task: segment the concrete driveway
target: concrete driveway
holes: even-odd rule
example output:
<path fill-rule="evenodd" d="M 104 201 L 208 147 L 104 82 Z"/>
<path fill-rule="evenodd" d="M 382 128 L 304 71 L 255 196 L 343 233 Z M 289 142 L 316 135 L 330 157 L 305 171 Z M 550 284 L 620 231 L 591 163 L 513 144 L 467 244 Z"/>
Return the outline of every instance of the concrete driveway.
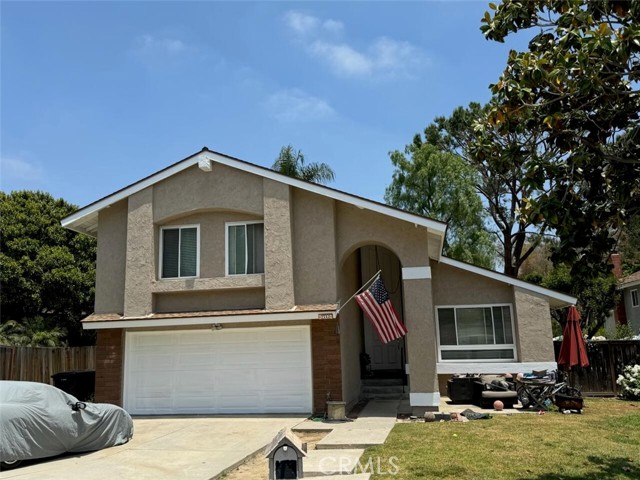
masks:
<path fill-rule="evenodd" d="M 38 480 L 51 479 L 79 480 L 146 479 L 160 480 L 166 479 L 208 480 L 233 467 L 269 443 L 279 430 L 285 427 L 291 427 L 305 420 L 303 416 L 221 416 L 217 417 L 170 417 L 134 418 L 134 435 L 131 441 L 125 445 L 86 454 L 68 456 L 39 462 L 9 471 L 0 473 L 0 479 Z"/>

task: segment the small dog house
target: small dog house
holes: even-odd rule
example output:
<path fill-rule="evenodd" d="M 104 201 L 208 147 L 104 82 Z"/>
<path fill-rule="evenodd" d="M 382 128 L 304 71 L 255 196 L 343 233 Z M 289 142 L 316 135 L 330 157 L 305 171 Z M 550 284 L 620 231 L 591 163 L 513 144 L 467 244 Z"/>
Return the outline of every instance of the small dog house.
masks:
<path fill-rule="evenodd" d="M 268 458 L 269 466 L 269 480 L 294 479 L 298 479 L 303 478 L 303 457 L 306 456 L 306 444 L 303 445 L 300 440 L 288 427 L 280 431 L 265 450 L 265 457 Z"/>

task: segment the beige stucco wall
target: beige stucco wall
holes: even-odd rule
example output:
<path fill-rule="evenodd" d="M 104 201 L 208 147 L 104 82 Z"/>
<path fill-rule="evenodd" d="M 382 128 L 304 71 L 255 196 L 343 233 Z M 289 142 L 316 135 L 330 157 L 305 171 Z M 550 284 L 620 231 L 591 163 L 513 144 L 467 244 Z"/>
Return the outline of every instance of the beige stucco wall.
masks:
<path fill-rule="evenodd" d="M 397 255 L 402 268 L 429 266 L 428 237 L 427 229 L 383 215 L 342 203 L 336 203 L 336 228 L 337 256 L 340 262 L 345 262 L 353 251 L 365 245 L 381 245 Z M 409 332 L 406 338 L 406 359 L 409 366 L 409 388 L 411 394 L 419 394 L 414 398 L 431 403 L 436 401 L 434 396 L 437 392 L 435 329 L 430 279 L 403 280 L 404 312 L 404 321 Z M 436 405 L 424 405 L 413 407 L 416 414 L 428 409 L 436 409 Z"/>
<path fill-rule="evenodd" d="M 359 399 L 361 383 L 360 376 L 360 363 L 359 356 L 364 350 L 363 345 L 362 314 L 356 302 L 352 300 L 340 313 L 340 339 L 343 400 L 349 405 L 353 404 Z M 359 258 L 358 254 L 352 254 L 344 263 L 341 273 L 339 286 L 340 290 L 340 298 L 345 301 L 360 287 Z"/>
<path fill-rule="evenodd" d="M 99 313 L 117 313 L 122 314 L 124 310 L 124 295 L 126 260 L 127 238 L 127 224 L 128 204 L 127 200 L 123 200 L 99 212 L 97 249 L 95 300 L 94 312 Z"/>
<path fill-rule="evenodd" d="M 125 276 L 124 316 L 143 316 L 153 312 L 153 305 L 151 291 L 151 285 L 155 277 L 156 263 L 154 257 L 154 246 L 155 238 L 153 224 L 153 188 L 149 187 L 130 196 L 128 202 L 127 239 L 126 258 L 127 266 Z"/>
<path fill-rule="evenodd" d="M 551 322 L 549 304 L 547 300 L 526 291 L 498 281 L 450 266 L 435 262 L 431 263 L 433 283 L 433 300 L 435 308 L 442 305 L 469 305 L 508 304 L 512 306 L 514 330 L 517 350 L 517 362 L 543 362 L 554 361 Z"/>
<path fill-rule="evenodd" d="M 397 255 L 402 267 L 423 266 L 429 265 L 428 248 L 428 237 L 427 230 L 422 227 L 417 227 L 413 224 L 344 203 L 338 202 L 336 206 L 336 227 L 337 257 L 339 262 L 344 261 L 348 255 L 358 248 L 365 245 L 378 244 L 386 247 Z"/>
<path fill-rule="evenodd" d="M 263 219 L 259 216 L 250 214 L 237 213 L 232 211 L 205 211 L 200 213 L 175 217 L 171 220 L 157 225 L 156 229 L 157 233 L 155 244 L 156 259 L 159 259 L 160 237 L 161 227 L 176 225 L 199 225 L 200 231 L 200 278 L 216 278 L 225 276 L 225 264 L 226 260 L 225 241 L 226 231 L 225 222 L 258 221 Z M 172 282 L 172 279 L 164 279 L 163 282 Z M 159 268 L 156 275 L 159 280 Z"/>
<path fill-rule="evenodd" d="M 413 279 L 403 281 L 405 320 L 408 332 L 406 341 L 407 355 L 407 361 L 409 365 L 409 381 L 410 393 L 433 393 L 439 391 L 437 375 L 437 353 L 436 334 L 432 293 L 432 279 Z"/>
<path fill-rule="evenodd" d="M 219 164 L 214 164 L 211 172 L 204 172 L 195 165 L 154 185 L 154 222 L 162 222 L 176 215 L 183 215 L 197 210 L 214 208 L 224 210 L 233 210 L 263 216 L 263 199 L 262 178 L 255 175 L 244 172 Z"/>
<path fill-rule="evenodd" d="M 522 362 L 551 362 L 555 361 L 549 304 L 547 300 L 520 289 L 514 288 L 516 324 L 515 325 L 519 357 L 518 360 Z"/>
<path fill-rule="evenodd" d="M 295 300 L 297 304 L 309 304 L 332 303 L 336 301 L 337 286 L 336 261 L 335 201 L 322 196 L 294 188 L 292 192 L 293 259 Z"/>
<path fill-rule="evenodd" d="M 263 182 L 264 200 L 264 235 L 265 257 L 265 305 L 267 309 L 275 309 L 292 308 L 295 304 L 293 274 L 293 254 L 290 199 L 290 189 L 288 185 L 273 181 L 265 178 Z"/>
<path fill-rule="evenodd" d="M 239 309 L 260 309 L 264 308 L 264 289 L 260 288 L 247 288 L 240 289 L 217 291 L 196 291 L 176 293 L 169 293 L 155 294 L 155 312 L 161 313 L 222 310 Z"/>
<path fill-rule="evenodd" d="M 504 303 L 513 304 L 513 291 L 510 285 L 482 276 L 433 261 L 431 264 L 433 284 L 433 300 L 435 306 L 444 305 L 467 305 Z"/>

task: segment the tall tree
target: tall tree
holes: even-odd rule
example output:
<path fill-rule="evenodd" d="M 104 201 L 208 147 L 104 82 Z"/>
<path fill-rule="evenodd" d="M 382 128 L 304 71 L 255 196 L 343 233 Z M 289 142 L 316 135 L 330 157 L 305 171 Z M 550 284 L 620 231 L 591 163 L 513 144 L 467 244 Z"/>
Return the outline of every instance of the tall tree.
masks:
<path fill-rule="evenodd" d="M 274 170 L 285 175 L 307 181 L 324 184 L 334 181 L 335 177 L 334 172 L 328 164 L 312 162 L 314 163 L 305 164 L 305 159 L 301 150 L 295 150 L 292 144 L 281 148 L 279 155 L 272 166 L 272 170 Z"/>
<path fill-rule="evenodd" d="M 506 0 L 499 5 L 489 4 L 495 13 L 485 12 L 481 29 L 487 39 L 502 42 L 512 33 L 532 29 L 537 32 L 524 52 L 511 51 L 504 71 L 498 82 L 491 87 L 495 100 L 489 116 L 492 124 L 503 134 L 520 131 L 537 132 L 542 146 L 557 150 L 557 155 L 525 161 L 526 176 L 522 178 L 527 187 L 542 191 L 542 195 L 529 200 L 522 211 L 536 224 L 543 222 L 558 234 L 560 241 L 553 260 L 570 263 L 575 274 L 591 275 L 593 271 L 605 272 L 609 270 L 608 258 L 623 224 L 640 212 L 640 1 L 541 0 L 517 1 Z M 499 146 L 486 145 L 485 155 L 497 154 Z"/>
<path fill-rule="evenodd" d="M 630 219 L 624 227 L 622 233 L 619 244 L 619 253 L 621 254 L 623 271 L 625 275 L 629 275 L 638 271 L 640 271 L 640 214 Z"/>
<path fill-rule="evenodd" d="M 448 226 L 444 249 L 445 255 L 464 261 L 489 268 L 493 268 L 495 251 L 490 235 L 485 228 L 485 217 L 481 201 L 475 189 L 478 174 L 457 155 L 440 151 L 434 145 L 414 143 L 406 146 L 405 152 L 395 151 L 390 154 L 394 169 L 392 181 L 386 190 L 385 199 L 390 205 L 442 221 L 447 222 Z"/>
<path fill-rule="evenodd" d="M 43 192 L 17 191 L 9 194 L 0 191 L 0 237 L 2 241 L 0 256 L 2 293 L 0 304 L 2 311 L 2 321 L 13 320 L 28 329 L 35 323 L 40 329 L 44 324 L 53 331 L 57 327 L 65 331 L 67 342 L 71 345 L 91 344 L 94 340 L 94 335 L 83 331 L 79 321 L 93 310 L 96 245 L 95 239 L 64 229 L 60 224 L 61 219 L 75 211 L 77 207 Z"/>
<path fill-rule="evenodd" d="M 505 274 L 516 277 L 522 264 L 535 250 L 542 240 L 546 230 L 545 222 L 534 227 L 534 221 L 521 214 L 529 200 L 540 195 L 540 190 L 524 181 L 527 174 L 526 164 L 533 158 L 540 158 L 553 154 L 548 150 L 539 146 L 539 138 L 535 133 L 520 130 L 503 134 L 486 121 L 486 117 L 491 108 L 490 104 L 482 107 L 479 103 L 471 102 L 467 108 L 457 107 L 449 117 L 438 117 L 424 130 L 424 140 L 419 136 L 414 137 L 414 144 L 419 145 L 425 142 L 460 156 L 478 173 L 477 191 L 481 195 L 488 214 L 493 224 L 492 232 L 500 246 Z M 486 153 L 487 144 L 495 148 L 490 154 Z"/>

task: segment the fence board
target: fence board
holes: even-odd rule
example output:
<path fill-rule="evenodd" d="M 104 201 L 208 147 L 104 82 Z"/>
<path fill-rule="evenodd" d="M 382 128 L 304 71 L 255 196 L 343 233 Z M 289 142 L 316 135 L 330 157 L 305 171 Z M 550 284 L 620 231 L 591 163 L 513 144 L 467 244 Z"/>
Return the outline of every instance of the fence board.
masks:
<path fill-rule="evenodd" d="M 57 373 L 65 371 L 72 371 L 95 370 L 95 346 L 77 347 L 57 347 L 53 348 L 39 347 L 24 347 L 0 346 L 0 380 L 11 380 L 30 381 L 53 384 L 51 376 Z"/>
<path fill-rule="evenodd" d="M 640 341 L 620 340 L 608 340 L 610 341 L 587 342 L 587 352 L 590 364 L 587 368 L 573 367 L 571 371 L 571 382 L 582 390 L 585 395 L 614 395 L 619 393 L 619 387 L 615 381 L 622 372 L 625 366 L 632 364 L 640 364 Z M 555 355 L 557 360 L 560 348 L 561 342 L 554 342 Z"/>

